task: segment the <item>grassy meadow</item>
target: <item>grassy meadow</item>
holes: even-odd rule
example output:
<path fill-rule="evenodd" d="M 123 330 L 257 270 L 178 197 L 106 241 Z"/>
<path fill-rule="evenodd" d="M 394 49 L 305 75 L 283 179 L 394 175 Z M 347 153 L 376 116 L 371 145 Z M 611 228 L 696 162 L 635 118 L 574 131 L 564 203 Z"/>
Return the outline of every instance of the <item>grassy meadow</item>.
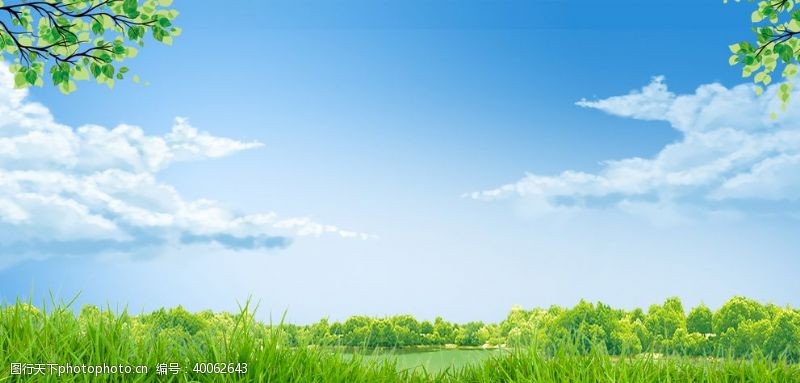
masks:
<path fill-rule="evenodd" d="M 238 382 L 560 382 L 800 382 L 800 365 L 782 359 L 752 355 L 746 358 L 661 356 L 648 353 L 624 356 L 611 355 L 599 346 L 586 352 L 568 342 L 546 354 L 534 346 L 492 350 L 470 349 L 434 349 L 412 352 L 407 349 L 351 352 L 338 347 L 314 345 L 289 345 L 283 325 L 267 326 L 255 320 L 252 311 L 246 306 L 239 314 L 216 314 L 210 317 L 214 324 L 200 329 L 182 324 L 153 326 L 146 315 L 132 315 L 87 307 L 77 313 L 67 305 L 42 310 L 21 302 L 0 307 L 0 382 Z M 15 363 L 102 366 L 147 366 L 147 373 L 76 373 L 57 375 L 55 369 L 36 375 L 13 373 L 11 367 Z M 159 374 L 158 365 L 173 363 L 180 371 L 168 369 Z"/>
<path fill-rule="evenodd" d="M 439 373 L 450 370 L 459 370 L 471 365 L 477 365 L 489 359 L 507 355 L 508 350 L 490 349 L 471 349 L 458 348 L 454 349 L 434 348 L 432 349 L 405 349 L 366 351 L 359 354 L 363 361 L 380 363 L 386 361 L 393 363 L 398 371 L 423 371 L 431 373 Z M 347 357 L 355 354 L 342 354 Z"/>

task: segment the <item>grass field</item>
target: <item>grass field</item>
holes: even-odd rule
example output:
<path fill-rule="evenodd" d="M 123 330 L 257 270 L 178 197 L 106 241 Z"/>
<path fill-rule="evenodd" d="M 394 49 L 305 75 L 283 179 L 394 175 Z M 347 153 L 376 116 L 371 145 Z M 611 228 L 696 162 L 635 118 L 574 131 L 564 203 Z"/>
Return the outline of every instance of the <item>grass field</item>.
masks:
<path fill-rule="evenodd" d="M 189 381 L 236 382 L 338 382 L 346 383 L 373 382 L 559 382 L 748 382 L 783 383 L 800 382 L 800 366 L 770 359 L 708 359 L 633 357 L 612 357 L 599 351 L 583 356 L 566 345 L 553 355 L 545 356 L 529 349 L 500 352 L 473 350 L 446 350 L 424 353 L 344 354 L 326 347 L 285 347 L 279 327 L 265 333 L 246 310 L 218 324 L 214 331 L 191 333 L 170 329 L 155 329 L 144 326 L 134 317 L 121 313 L 92 311 L 76 316 L 72 309 L 63 307 L 42 312 L 23 303 L 0 307 L 0 382 L 185 382 Z M 45 369 L 45 374 L 33 375 L 12 374 L 11 366 L 15 363 L 102 366 L 147 366 L 147 373 L 72 373 L 59 376 L 52 370 Z M 168 369 L 166 375 L 157 375 L 157 365 L 173 362 L 181 370 L 174 374 Z M 197 363 L 212 363 L 216 368 L 194 371 Z"/>
<path fill-rule="evenodd" d="M 504 351 L 495 349 L 484 350 L 478 349 L 460 349 L 404 350 L 370 352 L 365 353 L 363 359 L 368 362 L 375 361 L 379 362 L 386 361 L 396 364 L 396 368 L 401 371 L 408 370 L 413 370 L 426 371 L 432 373 L 440 373 L 447 370 L 459 370 L 470 365 L 480 364 L 490 358 L 501 356 Z"/>

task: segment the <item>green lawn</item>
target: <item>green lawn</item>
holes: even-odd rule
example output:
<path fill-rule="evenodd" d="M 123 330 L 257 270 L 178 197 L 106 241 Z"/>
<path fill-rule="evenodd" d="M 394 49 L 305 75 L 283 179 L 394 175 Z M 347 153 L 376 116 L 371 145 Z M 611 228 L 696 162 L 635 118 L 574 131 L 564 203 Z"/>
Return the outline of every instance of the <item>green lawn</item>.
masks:
<path fill-rule="evenodd" d="M 432 373 L 438 373 L 448 369 L 453 370 L 459 370 L 470 364 L 478 364 L 493 356 L 498 356 L 505 351 L 494 349 L 483 350 L 481 349 L 440 349 L 422 350 L 412 349 L 410 350 L 377 351 L 364 357 L 364 361 L 390 361 L 396 364 L 397 370 L 422 370 Z"/>

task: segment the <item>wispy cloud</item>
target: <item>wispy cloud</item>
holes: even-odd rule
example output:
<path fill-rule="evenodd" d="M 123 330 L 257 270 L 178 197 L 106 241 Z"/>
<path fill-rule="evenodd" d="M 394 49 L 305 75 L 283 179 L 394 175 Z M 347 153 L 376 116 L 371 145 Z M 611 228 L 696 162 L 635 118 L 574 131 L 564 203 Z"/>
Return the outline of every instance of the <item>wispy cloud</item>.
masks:
<path fill-rule="evenodd" d="M 649 85 L 625 95 L 598 100 L 580 100 L 578 106 L 596 109 L 614 115 L 642 120 L 665 121 L 682 134 L 681 140 L 664 146 L 653 158 L 629 158 L 605 161 L 600 171 L 595 173 L 568 170 L 556 175 L 528 174 L 520 180 L 493 189 L 469 193 L 464 196 L 484 200 L 521 197 L 531 201 L 541 211 L 571 211 L 596 208 L 644 211 L 683 210 L 742 213 L 741 205 L 750 202 L 790 204 L 800 200 L 800 92 L 795 91 L 788 111 L 778 113 L 776 119 L 772 114 L 780 109 L 775 85 L 757 97 L 751 85 L 744 85 L 728 88 L 718 84 L 701 85 L 693 94 L 677 95 L 669 91 L 663 77 L 656 77 Z"/>
<path fill-rule="evenodd" d="M 169 133 L 163 136 L 149 135 L 139 127 L 122 124 L 111 129 L 95 125 L 87 125 L 75 128 L 56 122 L 46 106 L 30 101 L 26 90 L 16 90 L 6 67 L 0 65 L 0 257 L 113 252 L 133 252 L 143 247 L 204 243 L 211 243 L 233 249 L 248 249 L 286 247 L 293 237 L 331 234 L 346 238 L 369 239 L 371 235 L 317 223 L 308 218 L 281 218 L 275 213 L 234 212 L 209 199 L 185 200 L 173 186 L 157 180 L 156 175 L 173 163 L 217 158 L 264 146 L 259 142 L 238 140 L 215 136 L 192 127 L 186 119 L 178 118 Z"/>

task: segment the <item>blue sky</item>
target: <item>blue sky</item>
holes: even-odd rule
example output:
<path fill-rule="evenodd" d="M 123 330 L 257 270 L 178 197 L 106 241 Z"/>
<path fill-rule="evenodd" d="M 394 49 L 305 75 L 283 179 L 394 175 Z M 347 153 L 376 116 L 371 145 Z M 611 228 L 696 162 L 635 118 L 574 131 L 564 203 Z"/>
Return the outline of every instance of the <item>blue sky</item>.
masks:
<path fill-rule="evenodd" d="M 515 303 L 524 306 L 572 305 L 583 297 L 623 307 L 646 306 L 677 294 L 688 306 L 703 302 L 715 306 L 738 293 L 778 304 L 800 305 L 797 283 L 800 175 L 793 110 L 776 121 L 766 120 L 771 94 L 756 99 L 735 70 L 727 65 L 728 44 L 748 38 L 750 5 L 704 1 L 652 1 L 645 8 L 634 1 L 248 1 L 228 9 L 176 0 L 184 33 L 172 47 L 147 46 L 130 66 L 152 85 L 120 84 L 113 90 L 87 84 L 68 97 L 49 89 L 34 89 L 25 97 L 4 89 L 8 113 L 36 102 L 46 107 L 52 119 L 24 117 L 83 143 L 104 142 L 104 148 L 58 174 L 81 181 L 102 171 L 123 171 L 107 183 L 124 202 L 172 223 L 153 229 L 134 222 L 130 214 L 95 206 L 90 195 L 75 199 L 116 230 L 81 230 L 91 223 L 55 209 L 29 209 L 29 222 L 14 218 L 9 208 L 0 239 L 0 298 L 81 294 L 79 303 L 125 305 L 136 311 L 181 304 L 191 309 L 231 309 L 249 296 L 260 302 L 262 318 L 288 311 L 289 320 L 303 322 L 361 314 L 411 313 L 427 319 L 439 315 L 455 320 L 500 320 Z M 110 143 L 110 135 L 143 153 L 154 144 L 171 155 L 169 160 L 145 164 L 121 157 Z M 10 170 L 43 170 L 31 160 L 1 163 Z M 74 199 L 69 193 L 40 187 L 36 192 Z M 88 123 L 105 128 L 80 131 Z M 9 191 L 8 201 L 22 200 Z"/>

